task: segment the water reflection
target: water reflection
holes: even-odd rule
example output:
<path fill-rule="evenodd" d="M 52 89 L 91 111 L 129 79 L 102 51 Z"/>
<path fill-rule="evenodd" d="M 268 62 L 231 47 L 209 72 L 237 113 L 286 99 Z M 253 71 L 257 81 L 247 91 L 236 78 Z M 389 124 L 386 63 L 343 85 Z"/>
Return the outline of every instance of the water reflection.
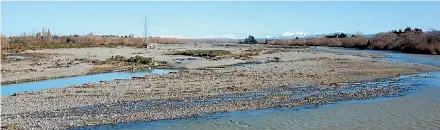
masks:
<path fill-rule="evenodd" d="M 20 60 L 25 58 L 22 54 L 10 53 L 12 54 L 7 54 L 6 58 L 9 59 L 19 59 Z"/>

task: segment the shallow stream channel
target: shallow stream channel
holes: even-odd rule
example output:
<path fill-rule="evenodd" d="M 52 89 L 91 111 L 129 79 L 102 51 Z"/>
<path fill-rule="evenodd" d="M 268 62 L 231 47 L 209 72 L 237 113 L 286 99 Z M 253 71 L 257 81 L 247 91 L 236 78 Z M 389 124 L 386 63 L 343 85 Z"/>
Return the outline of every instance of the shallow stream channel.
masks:
<path fill-rule="evenodd" d="M 306 89 L 298 88 L 285 90 L 281 93 L 297 95 L 288 100 L 298 100 L 311 95 L 331 95 L 337 93 L 342 94 L 359 93 L 375 91 L 386 91 L 386 93 L 377 95 L 372 98 L 355 98 L 340 100 L 335 100 L 317 105 L 308 105 L 300 107 L 286 107 L 239 111 L 222 113 L 206 114 L 190 118 L 171 120 L 165 120 L 142 122 L 134 122 L 76 128 L 74 129 L 96 129 L 100 130 L 109 129 L 139 130 L 164 129 L 262 129 L 327 129 L 331 130 L 338 129 L 440 129 L 440 71 L 409 75 L 403 75 L 399 77 L 368 82 L 348 84 L 342 85 L 341 89 Z M 321 51 L 325 51 L 349 53 L 376 54 L 382 54 L 386 56 L 380 59 L 396 61 L 426 64 L 440 66 L 440 56 L 408 54 L 388 51 L 360 50 L 339 48 L 322 47 L 318 47 L 314 49 Z M 239 100 L 244 100 L 251 95 L 254 99 L 271 93 L 260 93 L 244 94 Z M 216 100 L 211 101 L 205 101 L 201 103 L 211 103 Z M 222 100 L 229 95 L 223 95 Z M 192 102 L 199 103 L 197 100 Z"/>
<path fill-rule="evenodd" d="M 44 80 L 32 82 L 29 82 L 14 84 L 1 85 L 1 95 L 4 96 L 9 96 L 15 93 L 23 92 L 28 91 L 36 91 L 44 89 L 65 87 L 73 85 L 80 85 L 88 83 L 94 83 L 102 81 L 108 81 L 116 79 L 129 79 L 133 77 L 142 77 L 146 75 L 155 74 L 166 74 L 170 72 L 174 72 L 177 70 L 167 69 L 141 69 L 143 70 L 139 70 L 136 72 L 127 71 L 121 72 L 113 72 L 97 74 L 88 75 L 63 78 Z"/>

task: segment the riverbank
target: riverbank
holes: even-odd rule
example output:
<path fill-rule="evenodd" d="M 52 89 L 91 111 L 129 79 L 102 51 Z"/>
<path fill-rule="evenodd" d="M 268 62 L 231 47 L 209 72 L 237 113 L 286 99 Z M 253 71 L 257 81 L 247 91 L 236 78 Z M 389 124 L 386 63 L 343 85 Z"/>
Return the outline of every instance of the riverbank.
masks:
<path fill-rule="evenodd" d="M 367 38 L 361 35 L 353 35 L 349 37 L 342 33 L 338 33 L 325 36 L 327 37 L 321 38 L 317 37 L 308 39 L 278 39 L 270 40 L 269 44 L 277 45 L 294 46 L 324 46 L 333 47 L 356 48 L 360 49 L 383 50 L 398 51 L 406 53 L 422 54 L 439 55 L 440 53 L 440 31 L 432 30 L 424 33 L 421 29 L 416 28 L 412 29 L 410 27 L 406 27 L 404 32 L 395 30 L 389 32 L 374 34 L 374 36 L 370 38 Z"/>
<path fill-rule="evenodd" d="M 361 100 L 354 100 L 335 102 L 319 105 L 308 105 L 301 107 L 271 108 L 265 109 L 239 111 L 222 113 L 204 114 L 191 118 L 171 120 L 149 121 L 132 122 L 104 125 L 84 127 L 78 128 L 78 130 L 104 130 L 108 129 L 117 130 L 173 130 L 177 129 L 184 130 L 207 129 L 240 129 L 244 130 L 265 129 L 291 129 L 292 127 L 303 130 L 314 129 L 330 130 L 339 129 L 435 129 L 440 127 L 439 119 L 440 117 L 440 102 L 438 102 L 440 98 L 438 94 L 440 91 L 440 71 L 407 76 L 400 76 L 398 83 L 403 85 L 394 84 L 404 89 L 404 92 L 398 92 L 391 96 L 387 95 L 376 98 Z M 407 84 L 415 84 L 407 89 Z M 392 82 L 397 80 L 388 80 Z"/>
<path fill-rule="evenodd" d="M 19 58 L 14 58 L 3 60 L 2 65 L 2 85 L 29 82 L 33 82 L 43 80 L 63 78 L 96 74 L 112 72 L 117 72 L 133 70 L 145 68 L 154 68 L 163 69 L 176 68 L 176 67 L 157 61 L 153 61 L 152 65 L 140 64 L 134 65 L 131 63 L 125 63 L 122 61 L 117 61 L 121 63 L 105 63 L 109 58 L 117 55 L 110 53 L 100 59 L 93 58 L 96 53 L 100 53 L 100 51 L 83 56 L 76 56 L 75 54 L 83 54 L 82 49 L 87 50 L 92 50 L 96 49 L 101 50 L 110 50 L 109 52 L 119 49 L 115 47 L 116 48 L 82 48 L 70 49 L 75 51 L 74 54 L 62 53 L 56 52 L 59 51 L 70 50 L 68 49 L 37 50 L 33 51 L 29 50 L 22 53 L 18 53 L 14 54 L 21 57 Z M 144 50 L 140 48 L 126 47 L 121 48 L 136 50 Z M 133 53 L 131 57 L 136 56 Z"/>
<path fill-rule="evenodd" d="M 34 82 L 44 80 L 56 79 L 89 75 L 100 74 L 104 73 L 119 72 L 130 71 L 134 72 L 137 70 L 148 68 L 165 69 L 175 69 L 175 67 L 164 64 L 144 65 L 137 65 L 135 66 L 127 64 L 96 64 L 91 61 L 87 61 L 83 59 L 68 59 L 72 57 L 67 56 L 60 59 L 64 60 L 57 59 L 61 56 L 58 55 L 56 56 L 52 56 L 49 58 L 41 58 L 37 61 L 30 61 L 29 59 L 30 57 L 25 58 L 14 61 L 7 61 L 2 67 L 2 85 L 22 83 L 29 82 Z M 48 55 L 46 54 L 27 53 L 26 55 L 30 55 L 34 54 L 39 55 Z"/>
<path fill-rule="evenodd" d="M 174 69 L 165 69 L 148 68 L 144 69 L 140 69 L 135 72 L 130 71 L 114 72 L 95 74 L 91 75 L 79 76 L 65 78 L 61 78 L 31 82 L 3 85 L 1 87 L 1 96 L 13 96 L 24 92 L 41 91 L 39 90 L 58 88 L 65 88 L 70 86 L 79 85 L 109 81 L 121 79 L 130 79 L 138 77 L 142 77 L 146 75 L 157 74 L 165 74 L 172 73 L 178 71 Z"/>
<path fill-rule="evenodd" d="M 128 47 L 124 46 L 103 48 L 99 47 L 93 48 L 67 48 L 55 49 L 33 50 L 27 50 L 17 55 L 23 55 L 24 59 L 11 59 L 3 60 L 2 65 L 2 79 L 1 84 L 6 84 L 19 83 L 51 79 L 62 78 L 109 72 L 120 71 L 124 71 L 132 68 L 132 64 L 100 64 L 113 56 L 133 57 L 136 56 L 151 57 L 151 58 L 161 64 L 154 65 L 155 68 L 173 68 L 178 69 L 187 68 L 191 69 L 234 64 L 250 61 L 248 59 L 232 58 L 233 55 L 239 55 L 246 54 L 248 50 L 258 49 L 261 53 L 270 52 L 280 52 L 280 49 L 270 49 L 263 45 L 253 46 L 247 45 L 227 44 L 197 44 L 151 44 L 149 49 L 144 48 Z M 182 50 L 209 50 L 213 48 L 231 52 L 231 58 L 208 59 L 199 57 L 179 55 L 166 55 L 170 52 Z M 257 61 L 264 61 L 268 59 L 264 56 L 271 56 L 271 58 L 278 55 L 270 55 L 269 53 L 255 56 L 250 60 Z M 180 64 L 176 62 L 181 59 L 193 59 L 191 62 Z M 309 53 L 306 56 L 310 57 Z M 296 58 L 300 58 L 304 56 L 300 57 L 293 57 Z"/>
<path fill-rule="evenodd" d="M 227 45 L 219 44 L 214 45 L 208 44 L 170 45 L 159 46 L 157 50 L 147 50 L 146 55 L 159 59 L 172 61 L 176 58 L 190 58 L 186 56 L 163 55 L 163 52 L 168 52 L 174 48 L 184 49 L 213 48 L 220 50 L 226 50 L 239 55 L 242 51 L 256 48 L 262 49 L 261 53 L 247 60 L 237 59 L 222 59 L 218 60 L 202 59 L 195 60 L 181 65 L 184 69 L 176 73 L 164 75 L 151 75 L 124 80 L 118 80 L 61 88 L 44 90 L 33 92 L 20 93 L 14 96 L 2 97 L 2 127 L 12 126 L 29 129 L 63 129 L 91 125 L 110 124 L 123 122 L 157 120 L 183 118 L 207 113 L 256 109 L 272 107 L 299 106 L 309 104 L 318 104 L 333 101 L 352 99 L 360 99 L 391 94 L 395 92 L 404 91 L 400 88 L 391 86 L 377 88 L 377 84 L 364 87 L 365 91 L 348 93 L 336 91 L 348 84 L 394 77 L 404 74 L 410 74 L 440 70 L 440 68 L 428 65 L 386 61 L 370 58 L 375 55 L 346 54 L 316 51 L 307 48 L 295 49 L 289 49 L 269 48 L 263 45 L 247 46 L 228 44 Z M 290 100 L 297 95 L 302 95 L 298 92 L 308 93 L 313 91 L 324 92 L 324 93 L 308 95 L 297 100 Z M 129 55 L 134 52 L 127 49 L 107 50 L 109 52 L 116 52 L 120 55 Z M 62 49 L 64 50 L 41 50 L 45 51 L 58 51 L 62 53 L 69 54 L 75 50 Z M 97 55 L 92 57 L 105 59 L 104 51 L 99 51 Z M 79 56 L 89 53 L 74 53 L 74 56 Z M 336 92 L 336 95 L 329 95 L 325 92 Z M 241 64 L 245 62 L 253 62 L 258 64 Z M 98 48 L 90 48 L 85 50 L 93 51 Z M 348 87 L 347 92 L 352 89 Z"/>

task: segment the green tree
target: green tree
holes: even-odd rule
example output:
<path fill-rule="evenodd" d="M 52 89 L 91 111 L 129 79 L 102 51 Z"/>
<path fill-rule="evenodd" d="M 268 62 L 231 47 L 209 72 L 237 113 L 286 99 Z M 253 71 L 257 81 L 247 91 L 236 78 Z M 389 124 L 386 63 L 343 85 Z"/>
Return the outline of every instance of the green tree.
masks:
<path fill-rule="evenodd" d="M 346 34 L 342 33 L 338 35 L 338 38 L 346 38 L 348 36 Z"/>
<path fill-rule="evenodd" d="M 256 39 L 255 40 L 254 36 L 249 35 L 247 38 L 246 37 L 242 43 L 241 41 L 238 43 L 243 44 L 257 44 L 258 43 Z M 267 40 L 267 38 L 265 42 L 266 44 Z"/>
<path fill-rule="evenodd" d="M 418 28 L 414 28 L 414 32 L 418 33 L 422 33 L 423 31 L 423 30 Z"/>
<path fill-rule="evenodd" d="M 411 27 L 406 27 L 404 30 L 405 33 L 412 32 L 412 31 Z"/>

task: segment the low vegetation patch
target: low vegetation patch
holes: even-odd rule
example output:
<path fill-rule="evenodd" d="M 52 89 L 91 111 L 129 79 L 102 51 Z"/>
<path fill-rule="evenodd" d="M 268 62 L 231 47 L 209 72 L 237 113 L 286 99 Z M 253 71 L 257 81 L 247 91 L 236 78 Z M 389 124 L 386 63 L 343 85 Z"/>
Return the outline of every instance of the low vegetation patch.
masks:
<path fill-rule="evenodd" d="M 250 53 L 254 55 L 259 55 L 262 50 L 263 49 L 247 49 L 249 50 L 245 50 L 245 52 Z"/>
<path fill-rule="evenodd" d="M 245 51 L 239 54 L 237 54 L 234 56 L 236 59 L 240 59 L 245 60 L 250 59 L 253 57 L 251 56 L 256 56 L 260 54 L 262 51 L 261 49 L 248 49 L 250 50 L 245 50 Z"/>
<path fill-rule="evenodd" d="M 137 55 L 136 56 L 127 58 L 121 55 L 116 55 L 109 58 L 104 61 L 95 60 L 87 61 L 92 63 L 95 65 L 89 72 L 89 74 L 101 73 L 106 72 L 118 70 L 120 71 L 122 70 L 126 70 L 131 69 L 132 72 L 138 71 L 136 70 L 147 66 L 152 66 L 156 64 L 156 63 L 161 64 L 166 64 L 166 62 L 160 61 L 155 61 L 150 57 L 145 57 Z"/>
<path fill-rule="evenodd" d="M 230 55 L 231 53 L 231 52 L 223 50 L 185 50 L 181 51 L 173 51 L 166 54 L 169 55 L 184 55 L 188 56 L 205 57 L 209 57 L 207 58 L 221 56 L 226 55 Z"/>
<path fill-rule="evenodd" d="M 101 44 L 95 44 L 77 43 L 50 43 L 32 44 L 22 44 L 17 43 L 13 44 L 9 44 L 9 46 L 7 50 L 10 52 L 14 52 L 16 53 L 21 52 L 27 50 L 33 50 L 52 49 L 71 48 L 83 48 L 100 47 L 109 47 L 113 48 L 119 46 L 118 44 L 105 44 L 107 45 Z"/>
<path fill-rule="evenodd" d="M 133 57 L 128 58 L 124 58 L 126 57 L 119 55 L 115 55 L 117 56 L 113 56 L 107 59 L 106 61 L 111 62 L 124 62 L 140 64 L 149 65 L 153 63 L 153 59 L 150 57 L 144 57 L 137 55 Z"/>

